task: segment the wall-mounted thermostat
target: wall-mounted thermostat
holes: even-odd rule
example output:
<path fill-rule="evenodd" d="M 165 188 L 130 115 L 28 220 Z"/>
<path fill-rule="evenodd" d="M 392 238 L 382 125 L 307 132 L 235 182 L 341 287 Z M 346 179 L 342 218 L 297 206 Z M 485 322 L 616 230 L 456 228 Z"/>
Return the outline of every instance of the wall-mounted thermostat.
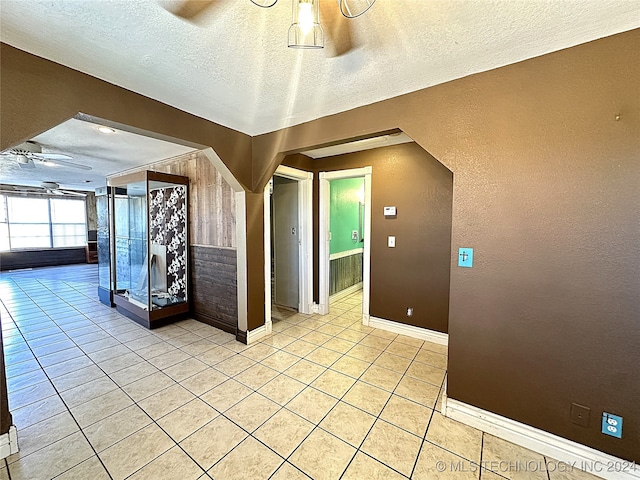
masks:
<path fill-rule="evenodd" d="M 385 206 L 383 210 L 384 214 L 384 216 L 396 216 L 396 207 L 394 206 Z"/>

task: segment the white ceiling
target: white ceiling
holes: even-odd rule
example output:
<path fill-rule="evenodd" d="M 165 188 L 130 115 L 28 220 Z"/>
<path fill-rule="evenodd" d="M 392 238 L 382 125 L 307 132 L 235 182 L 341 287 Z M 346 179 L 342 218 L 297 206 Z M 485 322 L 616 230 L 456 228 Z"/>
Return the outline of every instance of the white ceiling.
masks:
<path fill-rule="evenodd" d="M 345 55 L 332 58 L 331 41 L 323 51 L 287 49 L 287 31 L 291 21 L 291 0 L 281 0 L 271 9 L 258 8 L 248 0 L 217 0 L 195 24 L 170 14 L 171 0 L 1 0 L 1 41 L 247 134 L 256 135 L 530 58 L 640 26 L 640 2 L 633 0 L 380 0 L 364 15 L 351 21 L 358 48 Z"/>
<path fill-rule="evenodd" d="M 105 177 L 143 165 L 195 151 L 195 148 L 120 130 L 110 134 L 101 133 L 97 130 L 98 124 L 76 119 L 70 119 L 55 127 L 38 135 L 32 139 L 40 144 L 44 151 L 64 153 L 72 157 L 69 162 L 91 167 L 90 171 L 63 165 L 48 166 L 37 162 L 35 168 L 25 169 L 20 167 L 14 156 L 0 156 L 0 183 L 35 187 L 40 186 L 43 181 L 59 183 L 64 189 L 91 191 L 100 186 L 105 185 Z"/>

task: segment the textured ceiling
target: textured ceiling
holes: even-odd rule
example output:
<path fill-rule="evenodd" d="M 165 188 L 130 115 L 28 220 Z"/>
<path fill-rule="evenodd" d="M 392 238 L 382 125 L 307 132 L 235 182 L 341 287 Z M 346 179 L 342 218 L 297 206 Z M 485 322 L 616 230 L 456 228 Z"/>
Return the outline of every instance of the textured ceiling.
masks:
<path fill-rule="evenodd" d="M 43 181 L 57 182 L 64 188 L 75 190 L 93 191 L 97 187 L 105 185 L 105 177 L 143 165 L 195 151 L 194 148 L 119 130 L 111 134 L 100 133 L 97 129 L 99 125 L 85 121 L 71 119 L 31 139 L 43 146 L 43 151 L 62 152 L 72 157 L 69 161 L 77 164 L 91 167 L 91 170 L 84 170 L 64 165 L 49 166 L 36 162 L 35 168 L 25 169 L 20 167 L 14 156 L 0 156 L 0 178 L 2 183 L 27 186 L 40 186 Z"/>
<path fill-rule="evenodd" d="M 379 0 L 367 14 L 351 21 L 356 48 L 344 56 L 333 57 L 330 40 L 324 50 L 298 50 L 286 48 L 287 31 L 291 21 L 291 0 L 281 0 L 271 9 L 261 9 L 247 0 L 219 0 L 194 24 L 171 15 L 169 0 L 1 0 L 1 41 L 247 134 L 256 135 L 530 58 L 640 26 L 640 2 L 629 0 Z"/>

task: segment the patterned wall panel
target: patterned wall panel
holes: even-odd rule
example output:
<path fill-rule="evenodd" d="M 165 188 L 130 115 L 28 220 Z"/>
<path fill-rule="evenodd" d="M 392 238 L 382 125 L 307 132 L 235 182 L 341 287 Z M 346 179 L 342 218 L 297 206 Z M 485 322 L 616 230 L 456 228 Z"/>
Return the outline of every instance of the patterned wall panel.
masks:
<path fill-rule="evenodd" d="M 150 191 L 150 230 L 151 244 L 166 246 L 167 286 L 167 292 L 172 295 L 186 300 L 187 284 L 187 190 L 185 185 L 161 188 Z"/>

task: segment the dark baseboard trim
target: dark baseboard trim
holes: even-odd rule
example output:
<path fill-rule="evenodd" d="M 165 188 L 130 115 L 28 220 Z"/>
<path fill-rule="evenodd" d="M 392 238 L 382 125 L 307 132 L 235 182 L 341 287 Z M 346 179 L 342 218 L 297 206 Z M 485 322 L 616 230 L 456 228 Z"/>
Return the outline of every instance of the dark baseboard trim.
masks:
<path fill-rule="evenodd" d="M 241 331 L 239 330 L 236 334 L 236 340 L 246 345 L 247 345 L 247 332 L 245 331 Z"/>
<path fill-rule="evenodd" d="M 196 312 L 191 313 L 192 318 L 212 326 L 220 329 L 226 332 L 231 334 L 236 335 L 236 327 L 223 322 L 215 318 L 208 315 L 203 314 Z"/>

